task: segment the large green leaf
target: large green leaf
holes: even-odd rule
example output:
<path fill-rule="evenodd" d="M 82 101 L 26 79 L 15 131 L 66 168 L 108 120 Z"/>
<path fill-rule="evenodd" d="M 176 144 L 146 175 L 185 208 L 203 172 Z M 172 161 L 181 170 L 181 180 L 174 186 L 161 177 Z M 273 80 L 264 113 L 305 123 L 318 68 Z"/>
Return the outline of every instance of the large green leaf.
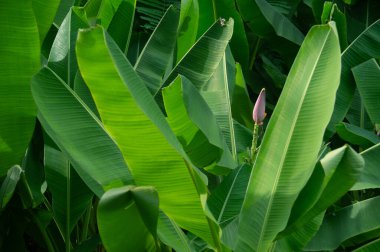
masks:
<path fill-rule="evenodd" d="M 87 28 L 88 26 L 84 19 L 85 13 L 83 8 L 72 7 L 67 14 L 60 27 L 53 43 L 48 60 L 48 66 L 66 83 L 72 88 L 74 84 L 74 79 L 77 72 L 77 62 L 75 54 L 75 44 L 79 28 Z"/>
<path fill-rule="evenodd" d="M 285 238 L 288 243 L 293 249 L 297 251 L 302 249 L 312 237 L 318 229 L 306 228 L 310 223 L 330 206 L 338 200 L 349 190 L 359 177 L 365 162 L 362 157 L 358 154 L 349 146 L 344 146 L 329 153 L 320 161 L 324 171 L 324 176 L 321 182 L 312 175 L 306 187 L 302 190 L 294 205 L 288 223 L 287 227 L 280 235 L 291 235 Z"/>
<path fill-rule="evenodd" d="M 0 2 L 0 30 L 1 34 L 0 45 L 0 98 L 1 102 L 0 109 L 0 176 L 5 174 L 10 167 L 16 164 L 20 164 L 32 135 L 35 122 L 36 111 L 30 90 L 30 82 L 32 75 L 36 73 L 40 65 L 40 45 L 37 25 L 32 8 L 32 0 L 26 0 L 15 1 L 11 0 L 4 0 Z"/>
<path fill-rule="evenodd" d="M 289 74 L 285 85 L 267 128 L 256 160 L 254 164 L 240 218 L 239 235 L 236 251 L 265 251 L 269 249 L 273 240 L 279 232 L 285 228 L 292 206 L 301 190 L 311 175 L 322 141 L 323 134 L 332 113 L 335 94 L 339 82 L 340 56 L 339 43 L 335 29 L 334 23 L 327 25 L 316 26 L 311 29 L 302 45 Z"/>
<path fill-rule="evenodd" d="M 139 57 L 134 67 L 140 78 L 144 80 L 151 93 L 153 94 L 157 93 L 162 84 L 165 73 L 169 65 L 172 60 L 172 56 L 176 41 L 179 18 L 179 11 L 171 7 L 170 7 L 150 37 Z"/>
<path fill-rule="evenodd" d="M 254 33 L 261 37 L 269 37 L 274 33 L 291 41 L 296 44 L 300 45 L 305 37 L 300 30 L 284 15 L 280 12 L 272 5 L 268 1 L 264 0 L 236 0 L 240 13 L 245 21 L 246 21 Z"/>
<path fill-rule="evenodd" d="M 361 33 L 342 53 L 342 67 L 340 85 L 337 93 L 333 116 L 329 125 L 329 132 L 335 132 L 335 125 L 343 120 L 349 108 L 355 92 L 355 84 L 351 69 L 356 66 L 372 58 L 380 58 L 380 48 L 378 45 L 380 42 L 380 33 L 378 32 L 380 28 L 380 20 L 378 20 Z"/>
<path fill-rule="evenodd" d="M 380 105 L 380 87 L 379 83 L 380 77 L 380 68 L 378 64 L 375 59 L 371 59 L 353 68 L 352 69 L 357 86 L 364 105 L 373 124 L 380 124 L 380 115 L 379 111 Z"/>
<path fill-rule="evenodd" d="M 378 136 L 373 132 L 366 130 L 354 125 L 345 123 L 340 123 L 336 125 L 337 134 L 338 134 L 341 138 L 349 143 L 353 144 L 358 145 L 364 148 L 368 148 L 380 142 L 380 140 Z"/>
<path fill-rule="evenodd" d="M 228 43 L 232 36 L 234 22 L 231 18 L 230 20 L 221 22 L 221 20 L 216 21 L 199 39 L 179 62 L 164 82 L 164 86 L 169 85 L 176 77 L 179 74 L 183 75 L 191 81 L 198 89 L 207 83 L 218 66 L 220 61 L 223 56 Z"/>
<path fill-rule="evenodd" d="M 42 44 L 46 35 L 48 32 L 53 22 L 61 0 L 52 0 L 48 1 L 40 0 L 33 0 L 32 3 L 34 12 L 38 27 L 39 33 L 40 43 Z"/>
<path fill-rule="evenodd" d="M 352 190 L 360 190 L 374 188 L 380 188 L 380 174 L 379 170 L 380 158 L 380 144 L 378 144 L 361 153 L 361 154 L 365 161 L 365 165 L 363 170 L 357 182 L 352 188 Z"/>
<path fill-rule="evenodd" d="M 55 221 L 57 223 L 61 233 L 65 240 L 66 245 L 70 246 L 70 235 L 77 222 L 91 202 L 93 194 L 87 187 L 75 171 L 71 168 L 69 160 L 68 161 L 63 153 L 48 146 L 45 146 L 44 159 L 46 181 L 50 192 L 52 196 L 52 207 Z"/>
<path fill-rule="evenodd" d="M 209 225 L 202 208 L 202 203 L 199 194 L 204 194 L 206 189 L 198 180 L 196 171 L 186 164 L 183 159 L 186 155 L 165 119 L 160 109 L 143 82 L 117 46 L 101 27 L 80 32 L 77 43 L 77 54 L 80 71 L 92 94 L 105 127 L 115 140 L 120 148 L 137 184 L 154 186 L 159 194 L 160 202 L 160 208 L 181 227 L 189 230 L 212 244 Z M 193 183 L 197 182 L 197 188 Z"/>
<path fill-rule="evenodd" d="M 307 251 L 334 250 L 344 241 L 355 236 L 380 228 L 380 220 L 378 217 L 378 211 L 380 207 L 380 197 L 376 197 L 374 198 L 368 199 L 343 208 L 325 217 L 322 225 L 318 232 L 306 248 Z"/>
<path fill-rule="evenodd" d="M 211 172 L 219 175 L 226 174 L 236 167 L 234 160 L 223 137 L 222 133 L 212 112 L 202 97 L 189 80 L 182 76 L 177 78 L 171 85 L 163 89 L 163 97 L 168 121 L 173 131 L 176 135 L 193 164 L 200 168 L 205 168 Z M 218 164 L 213 165 L 214 161 Z"/>
<path fill-rule="evenodd" d="M 105 130 L 102 124 L 86 105 L 81 100 L 53 71 L 48 68 L 44 68 L 33 78 L 32 85 L 32 90 L 35 101 L 40 111 L 39 118 L 44 128 L 47 132 L 69 159 L 78 173 L 91 190 L 99 197 L 103 194 L 106 189 L 127 184 L 131 184 L 133 180 L 120 152 L 115 143 Z"/>
<path fill-rule="evenodd" d="M 158 196 L 156 191 L 151 187 L 136 187 L 126 186 L 124 187 L 111 189 L 104 194 L 100 199 L 97 211 L 97 217 L 99 232 L 106 250 L 111 252 L 132 251 L 152 251 L 148 249 L 154 241 L 154 236 L 150 232 L 150 224 L 157 227 L 158 209 Z"/>

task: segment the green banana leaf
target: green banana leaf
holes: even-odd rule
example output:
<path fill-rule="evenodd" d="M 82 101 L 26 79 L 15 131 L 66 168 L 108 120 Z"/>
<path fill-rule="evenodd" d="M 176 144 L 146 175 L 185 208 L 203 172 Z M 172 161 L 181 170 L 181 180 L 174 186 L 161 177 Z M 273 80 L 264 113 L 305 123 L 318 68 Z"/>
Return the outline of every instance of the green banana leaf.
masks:
<path fill-rule="evenodd" d="M 232 221 L 239 215 L 244 198 L 246 189 L 248 184 L 249 177 L 251 172 L 251 168 L 248 164 L 243 164 L 238 167 L 225 178 L 224 178 L 222 182 L 212 193 L 207 202 L 208 206 L 219 224 L 222 228 L 228 225 Z"/>
<path fill-rule="evenodd" d="M 32 88 L 33 96 L 40 112 L 39 119 L 43 127 L 46 131 L 72 163 L 77 172 L 91 190 L 99 197 L 103 194 L 105 190 L 114 187 L 131 184 L 133 180 L 131 175 L 116 144 L 105 130 L 99 120 L 75 93 L 49 68 L 44 68 L 32 79 Z"/>
<path fill-rule="evenodd" d="M 310 30 L 301 47 L 288 76 L 286 83 L 266 130 L 263 140 L 254 165 L 240 217 L 239 234 L 236 251 L 265 251 L 269 249 L 277 234 L 284 229 L 291 212 L 291 208 L 301 190 L 311 175 L 322 141 L 323 134 L 332 113 L 335 93 L 339 83 L 340 55 L 339 43 L 334 23 L 327 25 L 315 26 Z"/>
<path fill-rule="evenodd" d="M 380 249 L 380 239 L 377 239 L 364 245 L 357 249 L 353 250 L 353 252 L 370 252 L 379 251 Z"/>
<path fill-rule="evenodd" d="M 52 209 L 54 214 L 54 218 L 65 241 L 66 246 L 70 246 L 70 234 L 82 215 L 91 203 L 93 194 L 87 187 L 75 171 L 70 167 L 70 163 L 63 153 L 48 146 L 45 146 L 44 156 L 45 174 L 46 181 L 50 192 L 52 196 Z"/>
<path fill-rule="evenodd" d="M 184 56 L 178 63 L 169 75 L 164 82 L 163 87 L 168 85 L 180 74 L 187 78 L 199 89 L 206 84 L 213 74 L 224 54 L 228 43 L 232 36 L 234 24 L 233 18 L 226 21 L 217 20 L 199 39 Z"/>
<path fill-rule="evenodd" d="M 7 175 L 3 181 L 0 188 L 0 213 L 4 210 L 7 204 L 11 199 L 18 183 L 20 176 L 23 171 L 19 165 L 14 165 L 8 170 Z"/>
<path fill-rule="evenodd" d="M 181 227 L 186 229 L 201 237 L 208 242 L 217 246 L 217 240 L 212 240 L 208 221 L 203 210 L 203 204 L 199 194 L 206 194 L 206 189 L 197 172 L 192 168 L 191 164 L 175 136 L 166 121 L 164 116 L 143 82 L 117 46 L 100 26 L 92 29 L 80 32 L 77 43 L 77 55 L 80 71 L 91 92 L 104 125 L 120 148 L 138 186 L 139 185 L 154 186 L 160 197 L 160 208 Z"/>
<path fill-rule="evenodd" d="M 168 217 L 161 211 L 159 213 L 157 234 L 160 240 L 167 245 L 171 247 L 177 251 L 191 252 L 195 252 L 195 251 L 194 247 L 190 244 L 190 241 L 183 231 L 173 220 Z"/>
<path fill-rule="evenodd" d="M 77 64 L 75 53 L 75 44 L 78 32 L 79 29 L 89 27 L 85 18 L 85 13 L 83 8 L 72 7 L 67 14 L 60 27 L 53 43 L 48 60 L 48 66 L 66 83 L 72 88 L 74 84 L 74 79 L 78 69 Z"/>
<path fill-rule="evenodd" d="M 181 1 L 180 12 L 180 18 L 178 31 L 177 46 L 177 62 L 182 58 L 183 58 L 188 51 L 193 45 L 197 38 L 198 29 L 199 23 L 200 12 L 199 7 L 199 0 L 189 0 L 187 1 Z"/>
<path fill-rule="evenodd" d="M 380 175 L 379 171 L 380 157 L 380 144 L 378 144 L 360 153 L 365 161 L 365 165 L 363 170 L 357 182 L 352 188 L 351 190 L 359 190 L 375 188 L 380 188 Z"/>
<path fill-rule="evenodd" d="M 231 50 L 237 62 L 238 62 L 242 65 L 244 69 L 248 69 L 249 53 L 249 47 L 246 33 L 245 32 L 244 24 L 242 18 L 237 10 L 237 8 L 234 0 L 219 0 L 217 1 L 211 0 L 214 4 L 215 8 L 214 12 L 218 15 L 215 19 L 220 17 L 226 19 L 230 17 L 234 19 L 234 31 L 230 43 Z"/>
<path fill-rule="evenodd" d="M 182 76 L 180 76 L 170 85 L 162 90 L 163 98 L 167 115 L 167 119 L 173 131 L 182 145 L 188 156 L 196 167 L 203 168 L 217 175 L 227 174 L 237 166 L 233 158 L 223 137 L 222 133 L 212 112 L 202 97 L 189 80 Z M 216 161 L 216 165 L 212 164 Z"/>
<path fill-rule="evenodd" d="M 227 63 L 226 53 L 222 58 L 217 67 L 215 71 L 208 82 L 202 87 L 198 87 L 202 96 L 214 114 L 228 146 L 231 151 L 233 157 L 236 159 L 237 155 L 237 147 L 238 143 L 237 139 L 235 135 L 236 132 L 235 127 L 236 122 L 234 120 L 232 116 L 232 112 L 231 99 L 232 94 L 231 89 L 232 85 L 230 85 L 231 82 L 229 78 L 231 75 L 235 75 L 230 72 Z"/>
<path fill-rule="evenodd" d="M 335 131 L 335 125 L 343 120 L 348 111 L 354 95 L 355 89 L 355 84 L 351 69 L 356 66 L 372 58 L 380 58 L 380 47 L 376 46 L 380 43 L 380 36 L 379 32 L 380 26 L 380 19 L 371 25 L 356 38 L 342 53 L 342 67 L 340 83 L 336 98 L 334 109 L 334 112 L 328 127 L 330 135 Z"/>
<path fill-rule="evenodd" d="M 128 49 L 133 27 L 134 19 L 136 4 L 136 0 L 123 0 L 117 8 L 116 12 L 114 14 L 108 27 L 108 32 L 122 50 L 126 53 Z"/>
<path fill-rule="evenodd" d="M 37 122 L 34 134 L 26 152 L 25 158 L 22 163 L 22 167 L 24 171 L 23 175 L 25 180 L 23 182 L 19 187 L 20 191 L 20 197 L 24 207 L 31 208 L 35 208 L 43 202 L 44 198 L 43 192 L 46 192 L 42 188 L 45 178 L 43 162 L 44 142 L 41 125 Z"/>
<path fill-rule="evenodd" d="M 337 248 L 340 244 L 348 239 L 380 228 L 380 221 L 378 217 L 378 210 L 380 207 L 380 197 L 374 197 L 343 208 L 325 217 L 322 225 L 318 232 L 307 246 L 305 251 L 333 250 Z"/>
<path fill-rule="evenodd" d="M 336 24 L 339 37 L 340 46 L 342 51 L 348 46 L 347 35 L 347 25 L 346 18 L 343 12 L 342 13 L 337 5 L 338 4 L 329 1 L 325 1 L 323 8 L 323 11 L 321 17 L 321 23 L 324 24 L 329 22 L 330 21 L 334 21 Z"/>
<path fill-rule="evenodd" d="M 351 106 L 349 110 L 346 115 L 346 118 L 349 123 L 367 130 L 373 130 L 373 124 L 370 119 L 364 105 L 362 107 L 363 102 L 359 92 L 356 88 L 354 95 Z"/>
<path fill-rule="evenodd" d="M 275 34 L 288 40 L 300 46 L 304 38 L 304 36 L 300 30 L 288 19 L 286 13 L 285 15 L 276 9 L 269 1 L 263 0 L 237 0 L 236 2 L 242 17 L 248 24 L 248 25 L 254 33 L 261 37 L 269 37 Z"/>
<path fill-rule="evenodd" d="M 176 42 L 179 17 L 179 11 L 172 7 L 170 7 L 166 12 L 149 39 L 136 62 L 134 69 L 145 83 L 152 94 L 156 94 L 160 88 L 162 84 L 165 73 L 171 62 Z"/>
<path fill-rule="evenodd" d="M 37 25 L 33 11 L 31 0 L 16 1 L 10 0 L 5 0 L 0 2 L 0 30 L 1 34 L 0 45 L 0 98 L 1 102 L 0 109 L 0 176 L 5 175 L 10 167 L 16 164 L 20 164 L 32 135 L 35 122 L 36 110 L 30 90 L 30 81 L 32 77 L 38 70 L 40 66 L 40 43 Z"/>
<path fill-rule="evenodd" d="M 240 123 L 253 130 L 253 117 L 252 119 L 253 106 L 248 93 L 247 86 L 245 82 L 241 66 L 239 63 L 236 63 L 236 75 L 235 84 L 232 101 L 232 106 L 231 104 L 232 110 L 233 118 Z"/>
<path fill-rule="evenodd" d="M 158 196 L 156 191 L 151 187 L 138 187 L 124 186 L 124 187 L 109 189 L 100 199 L 97 210 L 97 217 L 99 232 L 106 250 L 110 252 L 133 251 L 158 251 L 148 249 L 155 241 L 154 234 L 149 232 L 157 227 L 158 209 Z"/>
<path fill-rule="evenodd" d="M 357 126 L 345 123 L 344 124 L 343 122 L 336 125 L 336 130 L 339 137 L 348 142 L 355 145 L 358 145 L 364 148 L 368 148 L 380 142 L 380 138 L 373 132 L 363 129 Z"/>
<path fill-rule="evenodd" d="M 346 145 L 329 153 L 320 161 L 323 168 L 323 174 L 313 173 L 305 187 L 302 191 L 294 204 L 286 229 L 279 234 L 279 236 L 285 236 L 285 239 L 292 249 L 298 251 L 304 247 L 317 231 L 319 226 L 315 229 L 310 229 L 310 223 L 330 206 L 340 199 L 343 195 L 347 193 L 357 180 L 364 166 L 364 159 L 350 147 Z"/>
<path fill-rule="evenodd" d="M 32 0 L 32 5 L 38 27 L 39 32 L 40 44 L 42 45 L 43 42 L 51 26 L 52 25 L 61 0 L 52 0 L 48 1 L 40 0 Z"/>
<path fill-rule="evenodd" d="M 379 83 L 380 77 L 380 68 L 376 60 L 373 58 L 359 65 L 355 66 L 352 70 L 355 80 L 357 86 L 364 105 L 373 124 L 380 124 L 380 116 L 379 112 L 380 104 L 380 87 Z"/>

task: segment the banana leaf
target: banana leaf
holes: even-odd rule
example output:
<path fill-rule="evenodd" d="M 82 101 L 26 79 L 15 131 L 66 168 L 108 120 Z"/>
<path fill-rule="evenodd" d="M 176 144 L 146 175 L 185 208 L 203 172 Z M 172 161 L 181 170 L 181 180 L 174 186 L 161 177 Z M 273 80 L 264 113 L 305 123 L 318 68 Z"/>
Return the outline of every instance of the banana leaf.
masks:
<path fill-rule="evenodd" d="M 79 175 L 93 192 L 99 197 L 103 194 L 106 189 L 133 183 L 133 179 L 129 171 L 117 146 L 98 119 L 77 95 L 49 68 L 44 68 L 33 78 L 32 85 L 32 90 L 34 99 L 40 112 L 39 119 L 43 127 L 70 161 Z"/>
<path fill-rule="evenodd" d="M 380 124 L 380 116 L 379 112 L 380 104 L 380 87 L 379 83 L 380 77 L 380 68 L 378 64 L 375 59 L 371 59 L 361 64 L 356 66 L 352 70 L 358 89 L 364 105 L 373 124 Z"/>
<path fill-rule="evenodd" d="M 380 228 L 380 221 L 378 217 L 378 210 L 380 206 L 380 197 L 374 197 L 343 208 L 325 217 L 322 225 L 318 232 L 307 246 L 305 250 L 307 251 L 334 250 L 343 242 L 348 239 L 367 232 L 378 229 Z"/>
<path fill-rule="evenodd" d="M 217 247 L 218 239 L 213 239 L 208 220 L 204 212 L 203 204 L 199 194 L 205 197 L 206 189 L 197 172 L 192 166 L 176 137 L 171 130 L 160 109 L 145 85 L 118 47 L 106 33 L 102 27 L 97 27 L 92 29 L 80 32 L 77 43 L 77 54 L 80 71 L 91 92 L 104 125 L 122 151 L 125 160 L 131 170 L 137 185 L 154 186 L 158 193 L 160 200 L 160 208 L 181 227 L 190 231 Z"/>
<path fill-rule="evenodd" d="M 335 93 L 339 83 L 340 55 L 339 43 L 334 23 L 328 25 L 314 26 L 309 32 L 303 43 L 291 69 L 281 95 L 267 127 L 263 140 L 254 165 L 240 217 L 238 242 L 234 250 L 239 251 L 268 251 L 278 233 L 284 229 L 291 212 L 293 204 L 312 173 L 322 141 L 323 134 L 332 113 Z"/>
<path fill-rule="evenodd" d="M 32 135 L 35 122 L 36 110 L 30 90 L 30 81 L 32 77 L 38 70 L 40 66 L 40 43 L 37 25 L 32 7 L 32 0 L 15 1 L 9 0 L 0 1 L 0 30 L 1 34 L 0 45 L 0 98 L 1 102 L 0 109 L 0 176 L 5 175 L 10 167 L 16 164 L 20 164 Z"/>

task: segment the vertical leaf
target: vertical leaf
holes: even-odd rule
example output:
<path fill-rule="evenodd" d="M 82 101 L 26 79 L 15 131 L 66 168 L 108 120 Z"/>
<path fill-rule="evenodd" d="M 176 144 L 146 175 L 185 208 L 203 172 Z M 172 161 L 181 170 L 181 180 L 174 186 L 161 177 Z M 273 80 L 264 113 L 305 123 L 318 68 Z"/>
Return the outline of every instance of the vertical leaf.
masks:
<path fill-rule="evenodd" d="M 40 65 L 40 45 L 37 25 L 32 8 L 32 0 L 26 0 L 15 1 L 11 0 L 4 0 L 0 2 L 0 30 L 2 38 L 0 40 L 0 98 L 1 102 L 0 109 L 0 176 L 5 174 L 10 167 L 15 164 L 20 164 L 33 132 L 35 122 L 36 110 L 30 90 L 30 81 L 33 75 L 37 72 Z"/>
<path fill-rule="evenodd" d="M 339 83 L 340 53 L 338 38 L 333 24 L 312 27 L 303 43 L 291 69 L 279 100 L 267 128 L 252 172 L 240 218 L 239 235 L 236 251 L 267 251 L 271 246 L 274 239 L 279 232 L 285 228 L 292 206 L 301 190 L 311 175 L 322 141 L 323 134 L 332 113 L 335 93 Z"/>

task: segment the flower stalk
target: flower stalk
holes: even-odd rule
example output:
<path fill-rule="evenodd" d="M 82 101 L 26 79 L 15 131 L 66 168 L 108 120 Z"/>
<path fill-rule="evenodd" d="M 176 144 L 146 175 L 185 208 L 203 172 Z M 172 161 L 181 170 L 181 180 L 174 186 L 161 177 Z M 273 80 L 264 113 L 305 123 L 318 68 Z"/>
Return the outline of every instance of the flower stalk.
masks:
<path fill-rule="evenodd" d="M 260 93 L 258 97 L 253 110 L 253 114 L 252 114 L 254 122 L 255 122 L 253 130 L 253 136 L 251 149 L 250 156 L 251 163 L 253 164 L 253 162 L 257 153 L 258 149 L 257 145 L 259 136 L 259 129 L 263 124 L 263 120 L 264 120 L 266 116 L 265 109 L 265 102 L 266 96 L 265 89 L 263 88 Z"/>

